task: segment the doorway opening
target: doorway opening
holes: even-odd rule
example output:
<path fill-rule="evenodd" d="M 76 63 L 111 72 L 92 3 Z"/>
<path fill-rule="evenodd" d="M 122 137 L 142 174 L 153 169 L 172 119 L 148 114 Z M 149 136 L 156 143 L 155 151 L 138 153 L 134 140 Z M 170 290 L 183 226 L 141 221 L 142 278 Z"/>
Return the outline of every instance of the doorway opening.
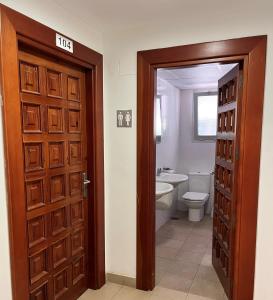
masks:
<path fill-rule="evenodd" d="M 231 80 L 239 82 L 240 72 L 238 63 L 221 64 L 217 63 L 213 63 L 177 68 L 158 68 L 157 73 L 156 100 L 155 106 L 156 158 L 156 248 L 155 283 L 157 287 L 175 290 L 177 295 L 188 297 L 201 296 L 211 299 L 227 299 L 225 294 L 229 294 L 230 283 L 223 272 L 223 268 L 217 268 L 225 257 L 226 268 L 230 268 L 229 263 L 231 248 L 230 242 L 235 238 L 230 221 L 236 210 L 231 208 L 232 189 L 227 180 L 233 181 L 233 177 L 227 178 L 228 174 L 223 175 L 220 183 L 218 174 L 214 177 L 214 171 L 224 164 L 229 166 L 225 173 L 234 168 L 234 161 L 236 129 L 231 123 L 239 123 L 238 116 L 234 110 L 241 103 L 239 86 L 231 85 Z M 233 113 L 232 118 L 224 120 L 225 128 L 221 127 L 223 106 L 227 115 Z M 220 101 L 222 90 L 223 82 L 230 89 L 224 91 L 225 101 Z M 222 223 L 215 219 L 213 224 L 213 209 L 221 217 Z M 219 200 L 214 208 L 214 196 L 215 192 Z M 225 255 L 220 257 L 220 249 Z M 224 233 L 225 228 L 230 231 Z M 222 250 L 221 244 L 225 245 Z"/>
<path fill-rule="evenodd" d="M 137 155 L 137 288 L 145 290 L 151 290 L 155 287 L 156 235 L 156 186 L 155 182 L 156 172 L 156 144 L 162 137 L 156 137 L 154 113 L 161 97 L 156 97 L 156 81 L 157 73 L 162 69 L 189 67 L 207 64 L 238 64 L 219 81 L 218 98 L 216 156 L 215 176 L 218 188 L 215 187 L 214 206 L 218 206 L 214 211 L 214 225 L 212 245 L 212 255 L 213 265 L 229 299 L 236 300 L 253 298 L 255 263 L 256 233 L 261 135 L 266 52 L 266 36 L 257 36 L 230 40 L 143 51 L 138 52 L 138 110 Z M 227 227 L 220 210 L 224 212 L 223 205 L 227 203 L 226 207 L 232 214 L 229 220 L 231 233 Z M 232 153 L 233 167 L 228 160 L 228 153 Z M 195 136 L 204 134 L 196 127 Z M 231 101 L 230 94 L 236 100 Z M 225 248 L 230 249 L 229 256 Z M 227 193 L 228 189 L 231 193 L 232 197 Z"/>

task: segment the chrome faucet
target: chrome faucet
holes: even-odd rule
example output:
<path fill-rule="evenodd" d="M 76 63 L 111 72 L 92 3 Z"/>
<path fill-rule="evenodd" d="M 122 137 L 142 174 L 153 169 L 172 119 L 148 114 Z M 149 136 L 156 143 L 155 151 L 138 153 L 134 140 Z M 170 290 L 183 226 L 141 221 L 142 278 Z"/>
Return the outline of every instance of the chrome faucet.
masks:
<path fill-rule="evenodd" d="M 156 175 L 156 176 L 160 176 L 160 175 L 162 171 L 162 169 L 161 168 L 157 168 Z"/>

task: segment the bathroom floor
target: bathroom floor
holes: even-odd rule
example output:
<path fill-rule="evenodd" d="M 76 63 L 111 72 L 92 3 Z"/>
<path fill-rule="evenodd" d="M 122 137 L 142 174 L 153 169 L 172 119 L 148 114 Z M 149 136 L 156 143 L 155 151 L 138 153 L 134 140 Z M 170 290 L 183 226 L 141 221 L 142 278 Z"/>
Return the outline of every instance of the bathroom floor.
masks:
<path fill-rule="evenodd" d="M 139 291 L 134 288 L 108 282 L 102 289 L 96 291 L 92 290 L 86 291 L 78 300 L 142 300 L 146 299 L 151 300 L 227 300 L 222 287 L 211 264 L 212 221 L 212 219 L 206 216 L 200 223 L 192 223 L 188 221 L 186 216 L 182 214 L 178 220 L 171 220 L 158 230 L 156 236 L 156 286 L 154 290 L 150 292 Z"/>
<path fill-rule="evenodd" d="M 178 291 L 188 294 L 188 299 L 210 299 L 221 300 L 227 299 L 215 271 L 212 266 L 212 257 L 211 253 L 212 245 L 212 220 L 209 216 L 205 216 L 201 222 L 195 223 L 190 222 L 185 214 L 181 214 L 179 220 L 170 220 L 157 231 L 156 236 L 156 283 L 157 287 Z M 203 297 L 194 297 L 194 295 L 199 296 Z"/>

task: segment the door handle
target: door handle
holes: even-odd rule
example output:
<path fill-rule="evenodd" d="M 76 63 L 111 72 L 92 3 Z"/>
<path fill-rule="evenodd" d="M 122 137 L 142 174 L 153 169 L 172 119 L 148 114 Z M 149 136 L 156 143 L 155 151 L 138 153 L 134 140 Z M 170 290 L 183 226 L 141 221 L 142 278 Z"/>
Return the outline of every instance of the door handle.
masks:
<path fill-rule="evenodd" d="M 82 174 L 82 181 L 83 189 L 82 187 L 83 191 L 83 197 L 86 198 L 88 197 L 88 184 L 92 183 L 91 182 L 88 178 L 87 180 L 87 174 L 88 173 L 84 172 Z"/>

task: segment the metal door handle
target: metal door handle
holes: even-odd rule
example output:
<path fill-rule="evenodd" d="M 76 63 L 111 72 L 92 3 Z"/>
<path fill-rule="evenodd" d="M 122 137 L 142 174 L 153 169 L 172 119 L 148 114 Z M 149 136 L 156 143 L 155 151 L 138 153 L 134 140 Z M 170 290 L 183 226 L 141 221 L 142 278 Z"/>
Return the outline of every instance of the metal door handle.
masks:
<path fill-rule="evenodd" d="M 87 180 L 87 173 L 85 172 L 83 173 L 82 174 L 83 190 L 83 197 L 86 198 L 88 197 L 88 184 L 92 183 L 91 182 L 88 178 Z"/>
<path fill-rule="evenodd" d="M 91 181 L 86 179 L 87 180 L 84 180 L 83 184 L 86 185 L 90 183 L 91 183 Z"/>

